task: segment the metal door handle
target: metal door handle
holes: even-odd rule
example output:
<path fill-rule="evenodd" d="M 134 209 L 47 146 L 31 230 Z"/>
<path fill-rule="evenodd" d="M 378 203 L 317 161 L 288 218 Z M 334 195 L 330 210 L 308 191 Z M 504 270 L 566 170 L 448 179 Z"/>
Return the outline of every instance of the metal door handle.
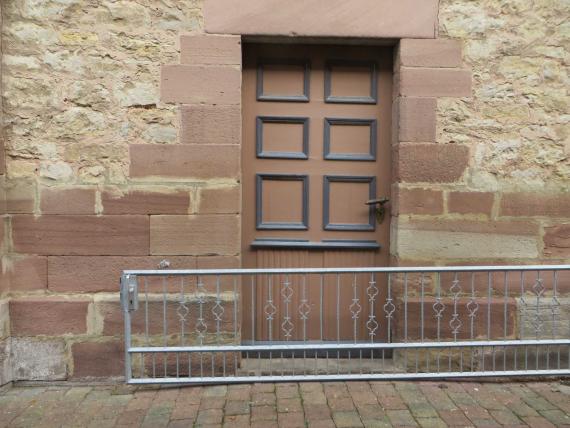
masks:
<path fill-rule="evenodd" d="M 389 198 L 385 197 L 369 200 L 366 203 L 366 205 L 374 205 L 375 207 L 376 219 L 380 225 L 383 221 L 385 217 L 386 211 L 385 204 L 386 204 L 390 201 Z"/>

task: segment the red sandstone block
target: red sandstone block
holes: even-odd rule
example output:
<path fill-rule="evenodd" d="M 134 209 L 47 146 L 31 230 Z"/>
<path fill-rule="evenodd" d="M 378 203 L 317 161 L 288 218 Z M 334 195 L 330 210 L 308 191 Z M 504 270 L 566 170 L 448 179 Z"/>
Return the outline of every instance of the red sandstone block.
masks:
<path fill-rule="evenodd" d="M 237 185 L 232 187 L 218 188 L 200 188 L 199 206 L 198 211 L 201 214 L 214 214 L 235 213 L 239 213 L 241 208 L 240 189 Z"/>
<path fill-rule="evenodd" d="M 467 97 L 471 96 L 472 75 L 470 70 L 458 69 L 422 68 L 416 68 L 402 67 L 400 70 L 400 95 L 404 96 L 427 97 Z"/>
<path fill-rule="evenodd" d="M 74 334 L 81 334 L 86 333 L 87 327 L 86 321 L 88 306 L 90 301 L 85 299 L 73 299 L 42 297 L 36 297 L 32 298 L 15 298 L 10 301 L 10 312 L 11 334 L 15 336 L 34 336 L 41 335 L 56 336 L 69 333 Z"/>
<path fill-rule="evenodd" d="M 47 188 L 41 189 L 40 206 L 42 214 L 66 214 L 70 215 L 91 214 L 95 213 L 95 189 L 83 189 L 77 188 L 69 189 Z"/>
<path fill-rule="evenodd" d="M 457 339 L 471 339 L 471 319 L 468 314 L 474 309 L 473 304 L 469 305 L 469 298 L 458 299 L 456 313 L 454 306 L 454 301 L 451 297 L 441 298 L 441 305 L 436 305 L 437 301 L 435 297 L 424 297 L 423 302 L 423 310 L 424 316 L 422 325 L 422 298 L 409 297 L 407 305 L 408 322 L 407 323 L 407 340 L 419 340 L 422 336 L 421 328 L 423 324 L 423 339 L 428 340 L 438 340 L 438 320 L 437 315 L 443 307 L 439 324 L 439 337 L 443 340 L 455 339 L 453 326 L 457 327 Z M 475 301 L 479 306 L 473 318 L 474 326 L 473 338 L 487 338 L 488 329 L 487 316 L 490 303 L 490 339 L 505 338 L 505 320 L 507 325 L 506 337 L 511 337 L 515 334 L 516 328 L 517 308 L 515 299 L 511 298 L 507 299 L 506 320 L 505 316 L 505 300 L 501 298 L 494 298 L 489 302 L 486 298 L 480 298 Z M 394 314 L 394 338 L 401 342 L 406 336 L 404 320 L 405 306 L 403 299 L 399 299 L 397 309 Z M 454 313 L 458 315 L 456 320 L 450 325 Z"/>
<path fill-rule="evenodd" d="M 570 258 L 570 223 L 562 224 L 546 227 L 545 226 L 544 243 L 544 248 L 543 252 L 545 256 L 549 257 Z"/>
<path fill-rule="evenodd" d="M 484 214 L 490 217 L 494 199 L 494 194 L 489 192 L 472 192 L 467 191 L 463 192 L 450 192 L 448 196 L 448 210 L 450 213 L 469 214 Z"/>
<path fill-rule="evenodd" d="M 20 257 L 7 257 L 2 257 L 2 271 L 0 275 L 0 279 L 3 284 L 0 289 L 15 291 L 25 291 L 47 289 L 47 257 L 30 256 Z"/>
<path fill-rule="evenodd" d="M 239 144 L 241 140 L 241 111 L 239 105 L 185 105 L 181 107 L 181 134 L 180 141 L 184 144 Z"/>
<path fill-rule="evenodd" d="M 570 192 L 556 194 L 536 193 L 506 193 L 502 195 L 500 207 L 500 216 L 538 216 L 553 217 L 570 218 Z"/>
<path fill-rule="evenodd" d="M 161 101 L 168 103 L 193 104 L 241 104 L 241 73 L 239 67 L 225 66 L 168 65 L 167 65 L 161 68 Z"/>
<path fill-rule="evenodd" d="M 149 246 L 149 218 L 145 216 L 67 216 L 61 215 L 36 217 L 28 215 L 17 215 L 12 218 L 12 231 L 14 251 L 21 253 L 49 255 L 143 255 L 148 254 Z"/>
<path fill-rule="evenodd" d="M 51 291 L 60 292 L 119 292 L 119 279 L 123 270 L 151 269 L 157 269 L 159 264 L 166 257 L 137 257 L 103 256 L 90 257 L 74 256 L 50 256 L 48 260 L 48 286 Z M 196 259 L 192 257 L 167 257 L 171 269 L 196 269 Z"/>
<path fill-rule="evenodd" d="M 398 118 L 399 130 L 398 141 L 403 142 L 435 142 L 436 138 L 436 122 L 437 124 L 436 112 L 437 102 L 435 98 L 424 98 L 408 97 L 398 99 L 399 107 Z"/>
<path fill-rule="evenodd" d="M 469 157 L 469 147 L 457 144 L 400 144 L 398 152 L 397 163 L 397 177 L 399 181 L 412 183 L 417 182 L 439 182 L 443 183 L 459 181 L 468 165 Z"/>
<path fill-rule="evenodd" d="M 136 178 L 157 176 L 168 177 L 211 178 L 238 178 L 240 163 L 239 164 L 240 148 L 236 145 L 143 145 L 130 145 L 130 176 Z"/>
<path fill-rule="evenodd" d="M 400 43 L 399 57 L 402 66 L 419 67 L 460 67 L 462 61 L 461 42 L 456 40 L 446 39 L 402 39 Z"/>
<path fill-rule="evenodd" d="M 123 194 L 109 191 L 102 192 L 101 197 L 104 213 L 113 215 L 122 214 L 185 214 L 189 213 L 190 199 L 189 191 L 182 191 L 168 192 L 140 191 L 134 190 Z"/>
<path fill-rule="evenodd" d="M 538 234 L 539 229 L 537 224 L 533 222 L 527 222 L 521 221 L 517 222 L 505 221 L 483 221 L 461 220 L 436 219 L 434 220 L 415 220 L 406 222 L 400 225 L 402 228 L 418 230 L 426 230 L 448 232 L 458 232 L 473 233 L 494 234 L 533 236 Z"/>
<path fill-rule="evenodd" d="M 393 215 L 406 214 L 431 215 L 443 214 L 443 192 L 438 190 L 422 189 L 412 189 L 400 188 L 397 190 L 398 198 L 398 204 L 393 204 Z"/>
<path fill-rule="evenodd" d="M 124 375 L 124 346 L 122 341 L 115 340 L 100 342 L 86 342 L 74 343 L 71 348 L 73 359 L 73 378 L 104 378 L 120 376 Z"/>
<path fill-rule="evenodd" d="M 241 37 L 233 35 L 220 35 L 193 34 L 189 35 L 182 35 L 180 39 L 180 52 L 181 50 L 180 60 L 181 64 L 200 65 L 241 65 Z"/>
<path fill-rule="evenodd" d="M 239 231 L 239 217 L 234 215 L 196 215 L 192 216 L 151 216 L 151 254 L 196 255 L 234 255 L 238 253 L 240 248 Z"/>

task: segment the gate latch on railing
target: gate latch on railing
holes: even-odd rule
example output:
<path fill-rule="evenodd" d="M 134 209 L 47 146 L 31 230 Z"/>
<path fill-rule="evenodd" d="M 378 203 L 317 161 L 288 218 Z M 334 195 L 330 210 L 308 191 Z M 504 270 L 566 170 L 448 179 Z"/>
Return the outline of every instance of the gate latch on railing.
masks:
<path fill-rule="evenodd" d="M 138 310 L 138 288 L 137 279 L 136 275 L 123 275 L 121 278 L 121 297 L 123 309 L 126 312 L 130 312 Z"/>
<path fill-rule="evenodd" d="M 389 198 L 383 197 L 381 198 L 374 199 L 366 201 L 366 205 L 374 205 L 375 207 L 375 212 L 377 221 L 380 225 L 382 223 L 385 217 L 386 211 L 385 204 L 389 202 Z"/>

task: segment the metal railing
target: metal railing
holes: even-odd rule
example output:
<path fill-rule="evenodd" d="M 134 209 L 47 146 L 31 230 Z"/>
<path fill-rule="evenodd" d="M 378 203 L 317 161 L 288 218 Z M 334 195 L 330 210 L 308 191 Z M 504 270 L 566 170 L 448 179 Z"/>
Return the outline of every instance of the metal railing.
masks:
<path fill-rule="evenodd" d="M 552 266 L 523 266 L 273 269 L 191 270 L 124 270 L 121 280 L 121 293 L 125 324 L 126 378 L 128 383 L 200 383 L 321 380 L 442 378 L 496 376 L 570 376 L 570 265 Z"/>

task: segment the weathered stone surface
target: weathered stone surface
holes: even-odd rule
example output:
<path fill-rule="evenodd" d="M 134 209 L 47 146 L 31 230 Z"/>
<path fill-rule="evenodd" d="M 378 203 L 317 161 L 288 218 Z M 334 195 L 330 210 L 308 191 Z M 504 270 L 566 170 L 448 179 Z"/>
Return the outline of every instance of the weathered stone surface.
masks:
<path fill-rule="evenodd" d="M 401 65 L 415 67 L 460 67 L 462 62 L 461 42 L 456 40 L 444 39 L 436 39 L 432 40 L 426 39 L 403 39 L 400 43 L 399 57 Z"/>
<path fill-rule="evenodd" d="M 180 38 L 180 64 L 205 65 L 241 65 L 242 56 L 241 49 L 241 36 L 193 34 L 194 35 L 182 35 Z"/>
<path fill-rule="evenodd" d="M 200 188 L 198 212 L 201 214 L 214 214 L 239 213 L 241 207 L 240 188 L 236 186 L 231 187 L 215 188 Z"/>
<path fill-rule="evenodd" d="M 397 256 L 406 259 L 425 260 L 466 259 L 536 259 L 538 255 L 538 229 L 536 224 L 523 222 L 487 222 L 443 220 L 406 222 L 399 220 L 395 246 L 397 252 Z"/>
<path fill-rule="evenodd" d="M 439 190 L 397 188 L 396 190 L 398 198 L 393 198 L 393 200 L 397 200 L 399 202 L 392 205 L 392 215 L 408 214 L 429 215 L 437 215 L 443 213 L 443 192 Z"/>
<path fill-rule="evenodd" d="M 411 183 L 418 182 L 426 182 L 443 183 L 459 181 L 468 165 L 469 157 L 469 149 L 467 146 L 454 144 L 445 145 L 435 144 L 409 144 L 399 144 L 396 170 L 397 168 L 397 178 L 402 181 Z"/>
<path fill-rule="evenodd" d="M 118 191 L 104 191 L 101 195 L 101 200 L 103 207 L 103 213 L 115 215 L 126 214 L 188 214 L 190 205 L 190 195 L 188 191 L 171 191 L 167 188 L 164 192 L 156 191 L 133 190 L 124 192 Z"/>
<path fill-rule="evenodd" d="M 435 142 L 436 136 L 436 121 L 437 123 L 436 112 L 437 102 L 435 98 L 426 98 L 406 97 L 398 99 L 399 110 L 398 113 L 398 131 L 399 135 L 393 136 L 401 142 Z"/>
<path fill-rule="evenodd" d="M 400 95 L 406 96 L 425 97 L 467 97 L 471 96 L 472 76 L 470 70 L 454 69 L 426 68 L 402 67 L 400 71 Z"/>
<path fill-rule="evenodd" d="M 65 380 L 67 377 L 67 371 L 65 343 L 63 339 L 48 339 L 50 340 L 13 337 L 11 347 L 14 380 L 25 380 L 46 381 Z"/>
<path fill-rule="evenodd" d="M 87 342 L 79 342 L 72 345 L 71 349 L 73 360 L 73 378 L 104 378 L 122 376 L 124 375 L 124 348 L 123 341 L 115 340 L 105 340 L 107 341 Z"/>
<path fill-rule="evenodd" d="M 149 233 L 149 220 L 147 216 L 73 216 L 57 215 L 36 217 L 24 215 L 19 215 L 12 218 L 14 250 L 18 252 L 47 255 L 148 255 Z"/>
<path fill-rule="evenodd" d="M 239 173 L 239 146 L 233 145 L 174 145 L 170 146 L 158 145 L 131 145 L 130 150 L 130 176 L 134 178 L 149 177 L 182 177 L 199 179 L 204 178 L 236 178 Z"/>
<path fill-rule="evenodd" d="M 180 142 L 186 144 L 239 144 L 241 140 L 241 115 L 240 106 L 210 105 L 183 105 L 181 108 L 181 133 Z"/>
<path fill-rule="evenodd" d="M 0 386 L 1 386 L 13 381 L 12 367 L 11 352 L 11 338 L 0 339 Z"/>
<path fill-rule="evenodd" d="M 489 192 L 472 192 L 466 191 L 464 192 L 449 192 L 448 197 L 448 210 L 450 213 L 467 214 L 484 214 L 490 217 L 494 200 L 494 194 Z"/>
<path fill-rule="evenodd" d="M 195 215 L 191 216 L 151 216 L 151 254 L 158 255 L 233 255 L 239 253 L 239 217 L 235 215 Z"/>
<path fill-rule="evenodd" d="M 3 284 L 0 288 L 0 290 L 20 292 L 35 290 L 47 289 L 47 257 L 35 256 L 3 256 L 1 262 L 2 270 L 0 280 Z"/>
<path fill-rule="evenodd" d="M 170 269 L 191 269 L 196 268 L 196 259 L 192 257 L 134 257 L 112 256 L 50 256 L 48 260 L 48 287 L 50 291 L 59 292 L 119 292 L 119 279 L 122 271 L 130 269 L 157 269 L 162 260 L 168 260 Z"/>
<path fill-rule="evenodd" d="M 12 336 L 35 336 L 39 335 L 58 336 L 68 333 L 79 334 L 86 333 L 87 327 L 87 312 L 89 300 L 84 298 L 68 299 L 57 297 L 31 297 L 27 298 L 15 298 L 10 301 L 10 318 L 11 332 Z"/>
<path fill-rule="evenodd" d="M 500 215 L 505 216 L 535 216 L 558 217 L 570 218 L 570 192 L 556 194 L 538 193 L 527 193 L 521 192 L 519 193 L 507 193 L 502 195 L 500 207 Z"/>
<path fill-rule="evenodd" d="M 4 189 L 0 194 L 0 213 L 14 214 L 25 213 L 33 213 L 35 208 L 35 183 L 27 180 L 16 180 L 6 181 L 4 177 L 0 177 L 0 186 Z"/>
<path fill-rule="evenodd" d="M 195 104 L 205 103 L 210 104 L 241 104 L 241 75 L 239 67 L 219 66 L 169 65 L 171 66 L 163 66 L 161 76 L 161 101 L 168 103 Z"/>
<path fill-rule="evenodd" d="M 325 2 L 314 0 L 291 4 L 286 7 L 278 0 L 248 0 L 237 3 L 231 0 L 207 0 L 205 4 L 205 24 L 207 33 L 258 35 L 306 36 L 321 37 L 325 36 L 342 37 L 403 38 L 409 37 L 433 38 L 437 17 L 437 2 L 433 0 L 425 0 L 419 3 L 411 0 L 404 0 L 394 3 L 387 0 L 352 0 L 350 6 L 340 0 L 332 0 Z"/>
<path fill-rule="evenodd" d="M 83 214 L 95 214 L 95 189 L 78 189 L 76 188 L 70 189 L 45 188 L 41 190 L 40 203 L 40 207 L 42 214 L 70 214 L 74 215 Z"/>
<path fill-rule="evenodd" d="M 567 224 L 562 224 L 553 226 L 545 227 L 544 232 L 544 248 L 543 252 L 546 257 L 570 258 L 570 223 Z"/>

